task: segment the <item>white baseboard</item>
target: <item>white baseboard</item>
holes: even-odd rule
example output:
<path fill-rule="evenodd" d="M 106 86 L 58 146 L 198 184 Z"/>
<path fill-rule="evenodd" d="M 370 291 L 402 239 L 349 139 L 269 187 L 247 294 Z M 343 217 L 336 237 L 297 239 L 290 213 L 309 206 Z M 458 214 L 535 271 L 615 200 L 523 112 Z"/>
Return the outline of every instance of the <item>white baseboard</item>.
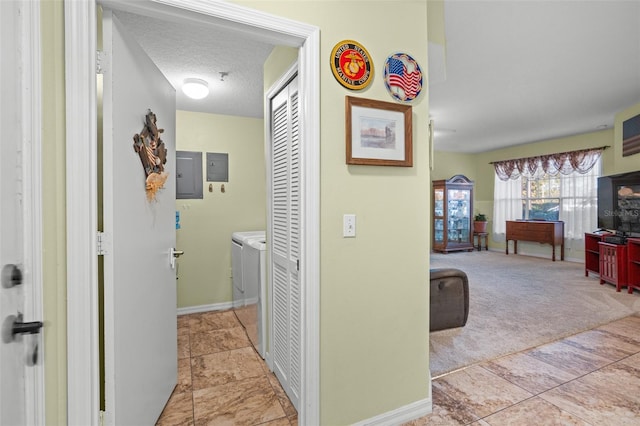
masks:
<path fill-rule="evenodd" d="M 425 399 L 414 402 L 396 409 L 353 424 L 355 426 L 389 426 L 398 425 L 422 417 L 431 413 L 432 411 L 432 398 L 425 398 Z"/>
<path fill-rule="evenodd" d="M 213 311 L 217 311 L 226 310 L 233 308 L 233 302 L 225 302 L 221 303 L 211 304 L 179 308 L 177 310 L 177 315 L 183 315 L 197 313 Z"/>
<path fill-rule="evenodd" d="M 260 303 L 259 302 L 259 298 L 257 297 L 253 297 L 255 298 L 248 298 L 244 299 L 244 305 L 247 306 Z"/>

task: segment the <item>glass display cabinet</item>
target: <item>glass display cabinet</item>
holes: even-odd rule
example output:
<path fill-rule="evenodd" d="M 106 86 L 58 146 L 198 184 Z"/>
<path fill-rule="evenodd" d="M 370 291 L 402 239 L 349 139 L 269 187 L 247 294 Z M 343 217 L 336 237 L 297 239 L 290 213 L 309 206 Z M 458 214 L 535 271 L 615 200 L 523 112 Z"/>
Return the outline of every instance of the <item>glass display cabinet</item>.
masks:
<path fill-rule="evenodd" d="M 474 251 L 472 222 L 473 202 L 473 181 L 462 175 L 456 175 L 449 179 L 433 181 L 433 196 L 432 200 L 433 210 L 433 227 L 432 231 L 433 239 L 432 247 L 434 251 L 446 253 L 461 250 Z"/>

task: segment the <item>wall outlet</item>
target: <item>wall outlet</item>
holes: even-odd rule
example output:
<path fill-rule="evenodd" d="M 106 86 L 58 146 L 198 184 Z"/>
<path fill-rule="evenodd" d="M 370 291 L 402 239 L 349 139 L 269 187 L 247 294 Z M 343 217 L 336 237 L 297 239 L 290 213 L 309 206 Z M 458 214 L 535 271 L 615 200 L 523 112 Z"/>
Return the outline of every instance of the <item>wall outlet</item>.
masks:
<path fill-rule="evenodd" d="M 344 214 L 343 219 L 343 237 L 356 237 L 356 214 Z"/>

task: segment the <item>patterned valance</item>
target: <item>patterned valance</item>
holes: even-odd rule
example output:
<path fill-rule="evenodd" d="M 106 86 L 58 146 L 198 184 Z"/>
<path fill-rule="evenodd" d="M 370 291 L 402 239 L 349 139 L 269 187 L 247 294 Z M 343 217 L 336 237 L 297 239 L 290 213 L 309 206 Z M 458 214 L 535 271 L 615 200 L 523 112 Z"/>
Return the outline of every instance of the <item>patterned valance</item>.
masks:
<path fill-rule="evenodd" d="M 501 180 L 516 179 L 522 177 L 532 178 L 546 174 L 554 176 L 558 174 L 568 175 L 574 171 L 583 174 L 591 170 L 601 156 L 603 150 L 609 146 L 595 148 L 543 155 L 531 157 L 492 162 L 494 166 L 496 174 Z"/>

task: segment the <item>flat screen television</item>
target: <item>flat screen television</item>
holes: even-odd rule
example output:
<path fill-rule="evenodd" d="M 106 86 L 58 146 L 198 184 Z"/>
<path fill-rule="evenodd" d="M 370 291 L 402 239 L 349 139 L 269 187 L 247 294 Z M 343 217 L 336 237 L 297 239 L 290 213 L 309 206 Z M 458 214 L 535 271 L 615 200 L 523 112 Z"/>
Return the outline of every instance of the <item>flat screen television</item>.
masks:
<path fill-rule="evenodd" d="M 598 227 L 610 230 L 615 230 L 617 234 L 627 236 L 640 237 L 640 171 L 600 177 L 598 180 Z"/>

